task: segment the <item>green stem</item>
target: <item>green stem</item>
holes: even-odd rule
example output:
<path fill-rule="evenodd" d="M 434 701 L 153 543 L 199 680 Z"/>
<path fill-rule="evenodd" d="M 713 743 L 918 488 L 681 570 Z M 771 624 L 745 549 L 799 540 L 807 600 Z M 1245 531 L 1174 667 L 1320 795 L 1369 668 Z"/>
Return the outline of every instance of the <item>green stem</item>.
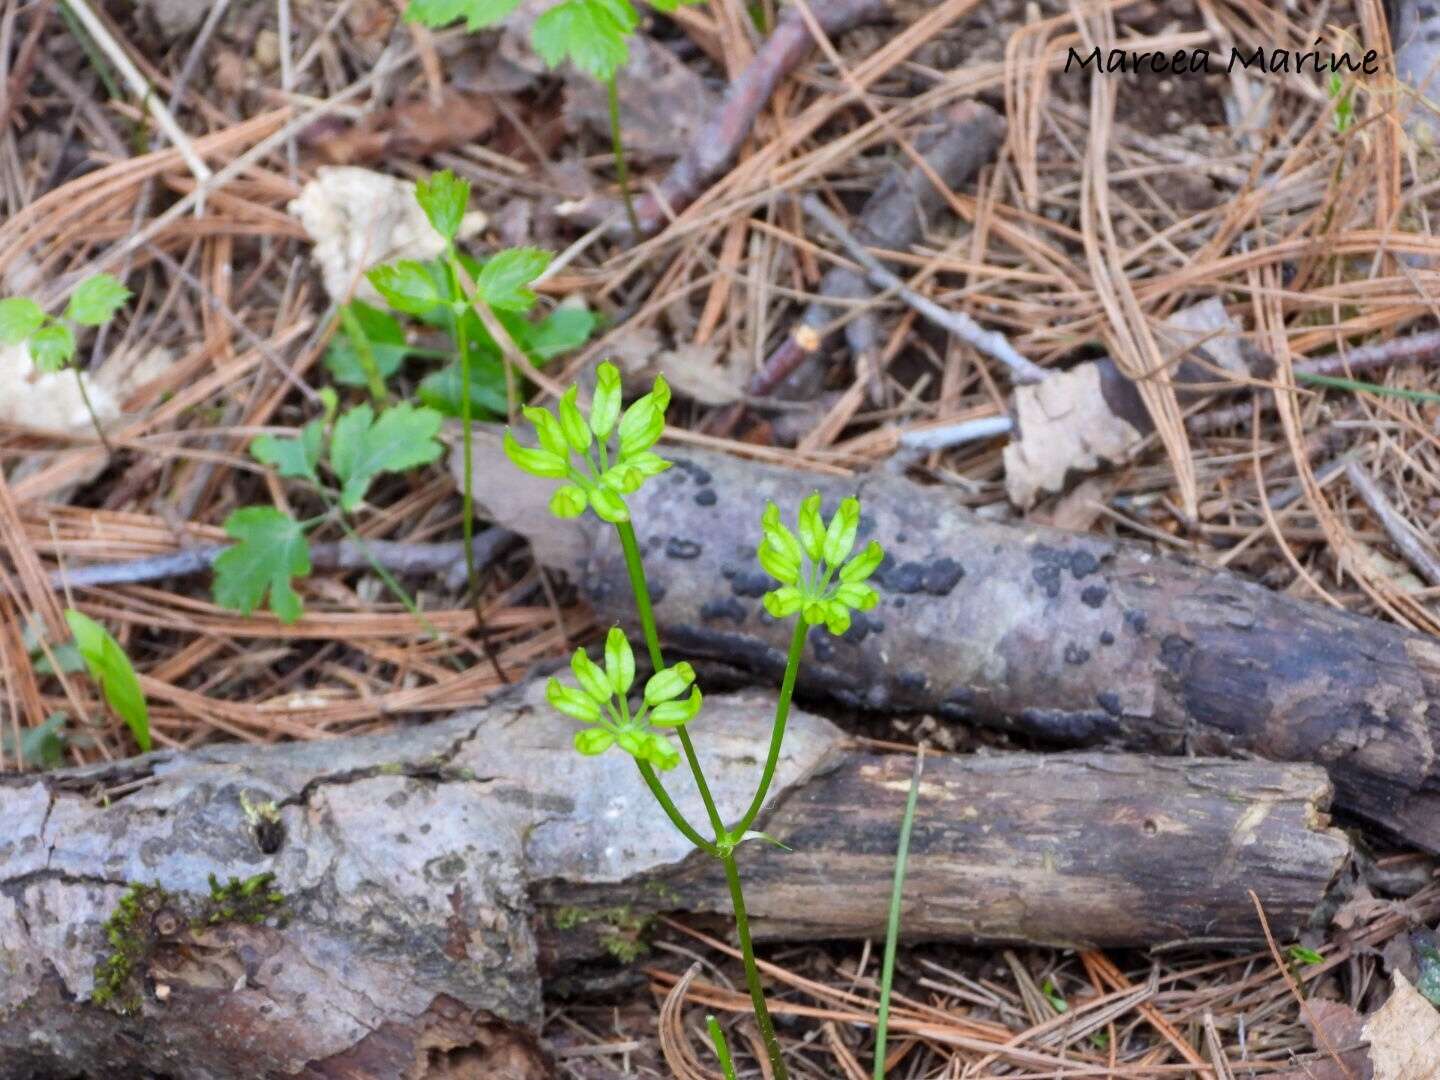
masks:
<path fill-rule="evenodd" d="M 618 88 L 616 76 L 613 72 L 605 82 L 607 95 L 613 154 L 622 197 L 632 231 L 636 239 L 640 238 L 641 232 L 630 189 L 628 165 L 623 146 L 620 120 Z"/>
<path fill-rule="evenodd" d="M 344 304 L 338 309 L 339 317 L 346 334 L 350 339 L 355 348 L 357 358 L 366 378 L 370 395 L 377 406 L 383 406 L 388 398 L 383 377 L 380 373 L 371 342 L 349 304 Z"/>
<path fill-rule="evenodd" d="M 724 1032 L 715 1016 L 707 1015 L 706 1020 L 709 1033 L 723 1072 L 725 1080 L 736 1080 L 732 1058 Z"/>
<path fill-rule="evenodd" d="M 665 667 L 658 640 L 658 635 L 642 560 L 632 525 L 628 521 L 615 524 L 622 547 L 644 637 L 653 668 L 657 673 Z M 685 756 L 718 842 L 725 834 L 724 822 L 715 803 L 686 727 L 682 725 L 676 730 Z"/>
<path fill-rule="evenodd" d="M 917 805 L 924 760 L 923 747 L 917 755 L 900 834 L 892 883 L 892 892 L 887 920 L 887 933 L 882 967 L 873 1069 L 873 1080 L 883 1080 L 884 1076 L 891 993 L 900 926 L 903 888 L 907 865 L 910 842 Z"/>
<path fill-rule="evenodd" d="M 115 451 L 106 434 L 96 413 L 92 403 L 80 368 L 72 363 L 70 368 L 74 374 L 82 401 L 91 419 L 98 438 L 104 447 L 108 456 L 113 458 Z"/>
<path fill-rule="evenodd" d="M 470 358 L 468 337 L 465 325 L 465 313 L 452 313 L 459 356 L 461 390 L 460 401 L 463 450 L 462 531 L 464 541 L 469 599 L 478 607 L 479 590 L 473 548 L 474 519 L 473 510 L 473 444 Z M 464 276 L 452 249 L 448 257 L 454 288 L 464 295 L 468 306 L 475 298 L 468 295 Z"/>
<path fill-rule="evenodd" d="M 771 743 L 760 782 L 749 809 L 732 830 L 733 835 L 743 836 L 754 822 L 762 808 L 775 774 L 783 741 L 797 675 L 809 625 L 798 615 L 792 637 L 772 731 Z"/>
<path fill-rule="evenodd" d="M 710 855 L 718 857 L 719 853 L 715 844 L 704 839 L 684 817 L 679 809 L 670 798 L 658 776 L 648 762 L 642 761 L 637 758 L 636 763 L 641 775 L 650 791 L 677 829 L 695 846 Z"/>
<path fill-rule="evenodd" d="M 764 996 L 749 930 L 747 913 L 737 865 L 733 853 L 722 856 L 736 921 L 737 933 L 742 954 L 747 985 L 751 997 L 753 1009 L 775 1080 L 788 1080 L 788 1073 Z"/>

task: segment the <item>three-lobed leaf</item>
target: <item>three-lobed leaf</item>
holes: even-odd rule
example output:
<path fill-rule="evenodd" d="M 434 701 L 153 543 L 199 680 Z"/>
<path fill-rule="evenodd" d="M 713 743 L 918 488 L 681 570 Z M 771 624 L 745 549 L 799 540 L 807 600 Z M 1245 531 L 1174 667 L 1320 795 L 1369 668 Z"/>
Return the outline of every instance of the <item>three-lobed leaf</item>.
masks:
<path fill-rule="evenodd" d="M 45 314 L 42 308 L 32 300 L 24 297 L 15 297 L 0 300 L 0 344 L 13 346 L 21 343 L 30 338 L 45 322 Z"/>
<path fill-rule="evenodd" d="M 416 199 L 433 227 L 448 242 L 454 242 L 467 208 L 471 185 L 447 169 L 417 183 Z"/>
<path fill-rule="evenodd" d="M 528 286 L 549 266 L 552 259 L 551 253 L 532 247 L 521 247 L 499 251 L 483 264 L 476 278 L 477 291 L 481 299 L 492 309 L 525 312 L 535 303 L 536 295 Z"/>
<path fill-rule="evenodd" d="M 266 435 L 258 438 L 251 444 L 251 453 L 259 461 L 276 469 L 280 476 L 306 479 L 318 483 L 317 467 L 323 447 L 324 421 L 312 421 L 303 428 L 298 438 L 285 438 Z"/>
<path fill-rule="evenodd" d="M 538 55 L 552 68 L 567 59 L 579 69 L 601 81 L 608 82 L 629 58 L 628 38 L 638 24 L 638 18 L 629 0 L 565 0 L 544 13 L 536 20 L 532 33 L 532 43 Z"/>
<path fill-rule="evenodd" d="M 213 596 L 220 606 L 248 615 L 260 605 L 268 592 L 271 610 L 285 623 L 294 623 L 302 612 L 302 604 L 291 583 L 293 578 L 309 575 L 311 567 L 308 543 L 301 524 L 273 507 L 254 506 L 236 510 L 227 519 L 224 526 L 226 534 L 239 542 L 220 554 L 214 564 Z"/>
<path fill-rule="evenodd" d="M 432 409 L 401 403 L 387 409 L 377 420 L 368 404 L 351 409 L 336 421 L 332 436 L 329 459 L 331 468 L 342 483 L 340 505 L 350 512 L 360 505 L 372 480 L 382 472 L 396 472 L 432 462 L 441 455 L 443 448 L 436 438 L 442 423 L 442 416 Z"/>
<path fill-rule="evenodd" d="M 107 323 L 132 294 L 118 279 L 107 273 L 101 273 L 86 279 L 70 294 L 65 316 L 77 324 L 88 326 L 99 326 Z"/>
<path fill-rule="evenodd" d="M 65 609 L 65 618 L 92 679 L 99 685 L 110 708 L 127 724 L 141 750 L 148 753 L 152 746 L 146 701 L 132 664 L 122 648 L 103 626 L 75 609 Z"/>
<path fill-rule="evenodd" d="M 393 309 L 417 316 L 425 316 L 449 301 L 449 296 L 441 290 L 440 284 L 425 264 L 412 260 L 403 260 L 395 263 L 378 266 L 367 272 L 367 279 Z"/>
<path fill-rule="evenodd" d="M 33 363 L 38 370 L 49 373 L 56 372 L 66 366 L 74 355 L 76 347 L 74 335 L 68 326 L 61 323 L 51 323 L 36 331 L 29 339 L 29 347 Z"/>

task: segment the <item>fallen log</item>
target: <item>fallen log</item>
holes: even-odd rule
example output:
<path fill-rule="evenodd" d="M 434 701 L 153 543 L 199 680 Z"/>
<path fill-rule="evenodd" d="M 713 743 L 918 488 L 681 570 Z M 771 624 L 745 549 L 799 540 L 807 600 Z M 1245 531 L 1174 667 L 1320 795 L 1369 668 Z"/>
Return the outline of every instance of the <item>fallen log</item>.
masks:
<path fill-rule="evenodd" d="M 540 1044 L 541 972 L 560 974 L 597 953 L 633 957 L 655 912 L 727 913 L 727 885 L 655 809 L 635 769 L 618 753 L 583 759 L 569 748 L 574 726 L 547 707 L 538 680 L 511 690 L 485 709 L 391 734 L 276 746 L 227 745 L 50 773 L 0 777 L 0 814 L 10 827 L 0 846 L 0 1076 L 159 1074 L 214 1077 L 437 1077 L 457 1061 L 499 1080 L 549 1076 Z M 1329 784 L 1314 766 L 1082 754 L 930 759 L 912 843 L 902 931 L 909 937 L 1128 946 L 1196 936 L 1253 939 L 1260 934 L 1246 890 L 1259 892 L 1276 933 L 1290 935 L 1308 919 L 1351 850 L 1343 835 L 1324 826 Z M 765 937 L 851 937 L 881 933 L 910 762 L 853 749 L 829 722 L 796 710 L 763 827 L 794 851 L 747 843 L 741 855 L 756 932 Z M 735 815 L 748 803 L 773 709 L 773 696 L 755 691 L 708 700 L 696 733 L 720 807 Z M 701 820 L 694 788 L 677 772 L 666 783 L 684 810 Z"/>
<path fill-rule="evenodd" d="M 882 601 L 838 640 L 816 629 L 802 664 L 800 691 L 872 710 L 929 711 L 946 720 L 990 725 L 1062 746 L 1111 746 L 1164 753 L 1241 754 L 1322 764 L 1333 778 L 1337 808 L 1428 852 L 1440 852 L 1440 642 L 1387 624 L 1283 596 L 1229 573 L 1132 543 L 974 517 L 946 491 L 883 473 L 843 480 L 687 449 L 672 452 L 677 466 L 630 498 L 661 630 L 680 658 L 718 659 L 778 679 L 791 631 L 765 614 L 760 597 L 774 584 L 754 560 L 763 500 L 773 499 L 790 517 L 806 493 L 821 490 L 829 513 L 840 496 L 858 493 L 863 503 L 860 538 L 879 540 L 889 555 L 874 579 Z M 544 512 L 550 486 L 517 475 L 489 431 L 477 439 L 476 496 L 490 518 L 529 537 L 540 561 L 571 573 L 603 617 L 634 621 L 630 587 L 614 531 L 591 517 L 560 523 Z"/>

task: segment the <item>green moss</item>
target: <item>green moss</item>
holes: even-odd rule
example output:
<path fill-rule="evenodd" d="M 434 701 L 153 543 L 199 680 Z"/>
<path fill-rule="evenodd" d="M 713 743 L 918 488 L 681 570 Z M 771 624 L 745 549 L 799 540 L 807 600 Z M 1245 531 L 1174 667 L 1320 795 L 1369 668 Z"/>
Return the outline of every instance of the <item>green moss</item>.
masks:
<path fill-rule="evenodd" d="M 559 930 L 566 931 L 593 925 L 600 944 L 612 957 L 623 963 L 630 963 L 649 950 L 648 936 L 654 922 L 654 915 L 639 915 L 628 904 L 607 907 L 589 908 L 567 906 L 556 909 L 551 918 L 552 924 Z"/>
<path fill-rule="evenodd" d="M 209 876 L 210 896 L 198 899 L 175 895 L 156 885 L 134 884 L 125 892 L 103 927 L 110 952 L 95 964 L 92 1002 L 124 1014 L 134 1013 L 141 1007 L 144 973 L 157 946 L 165 937 L 160 924 L 170 922 L 178 929 L 169 933 L 172 940 L 184 927 L 191 931 L 237 921 L 254 925 L 282 912 L 285 896 L 273 887 L 274 873 L 266 872 L 243 880 L 232 877 L 223 886 L 213 874 Z M 164 909 L 173 913 L 173 920 L 158 918 Z"/>

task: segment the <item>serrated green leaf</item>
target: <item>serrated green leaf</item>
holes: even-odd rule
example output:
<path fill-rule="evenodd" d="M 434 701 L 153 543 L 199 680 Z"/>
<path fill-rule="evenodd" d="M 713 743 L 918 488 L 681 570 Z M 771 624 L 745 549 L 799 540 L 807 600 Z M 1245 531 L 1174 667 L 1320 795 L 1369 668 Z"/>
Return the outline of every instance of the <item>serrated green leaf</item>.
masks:
<path fill-rule="evenodd" d="M 104 627 L 75 609 L 65 609 L 64 616 L 93 680 L 98 684 L 112 710 L 126 723 L 141 750 L 147 753 L 152 747 L 146 702 L 133 666 L 122 648 Z"/>
<path fill-rule="evenodd" d="M 89 326 L 99 326 L 109 321 L 115 313 L 133 294 L 113 275 L 102 273 L 93 276 L 80 283 L 72 293 L 67 304 L 66 317 L 79 324 Z"/>
<path fill-rule="evenodd" d="M 251 454 L 259 461 L 276 469 L 280 476 L 308 479 L 318 483 L 318 476 L 316 472 L 323 444 L 324 426 L 322 421 L 314 421 L 305 426 L 298 438 L 284 438 L 266 435 L 257 438 L 251 445 Z"/>
<path fill-rule="evenodd" d="M 443 291 L 431 270 L 424 264 L 410 259 L 376 267 L 366 274 L 368 280 L 393 309 L 417 316 L 426 315 L 448 301 L 448 292 Z"/>
<path fill-rule="evenodd" d="M 440 414 L 432 409 L 401 403 L 388 409 L 376 420 L 369 405 L 359 406 L 340 416 L 335 425 L 330 446 L 330 466 L 342 483 L 341 507 L 350 512 L 359 506 L 372 479 L 383 472 L 398 472 L 432 462 L 440 456 L 444 448 L 435 438 L 443 422 Z"/>
<path fill-rule="evenodd" d="M 63 368 L 73 356 L 76 348 L 74 336 L 69 327 L 63 324 L 52 323 L 35 332 L 29 339 L 29 350 L 35 367 L 42 372 L 53 373 Z"/>
<path fill-rule="evenodd" d="M 221 607 L 248 615 L 260 605 L 268 592 L 271 610 L 285 623 L 293 623 L 302 613 L 302 604 L 291 583 L 293 578 L 309 575 L 311 567 L 309 549 L 303 528 L 292 518 L 271 507 L 255 506 L 236 510 L 227 519 L 224 526 L 226 534 L 239 542 L 220 554 L 214 564 L 213 596 Z"/>
<path fill-rule="evenodd" d="M 356 299 L 347 306 L 349 313 L 367 340 L 378 371 L 383 380 L 395 374 L 411 350 L 400 322 L 389 313 Z M 364 387 L 369 383 L 358 351 L 359 345 L 343 328 L 333 336 L 324 359 L 324 364 L 336 382 L 343 386 Z"/>
<path fill-rule="evenodd" d="M 638 23 L 638 18 L 629 0 L 566 0 L 547 11 L 537 19 L 532 32 L 532 45 L 547 65 L 554 67 L 567 60 L 583 71 L 601 81 L 609 81 L 629 58 L 628 39 Z"/>
<path fill-rule="evenodd" d="M 477 291 L 486 304 L 492 309 L 527 312 L 537 298 L 528 287 L 548 266 L 552 258 L 551 253 L 532 247 L 521 247 L 500 251 L 484 263 L 476 279 Z"/>
<path fill-rule="evenodd" d="M 22 297 L 15 297 L 0 301 L 0 344 L 16 345 L 26 340 L 44 324 L 46 314 L 35 301 Z"/>
<path fill-rule="evenodd" d="M 435 230 L 448 241 L 453 241 L 457 233 L 467 208 L 470 191 L 470 183 L 457 177 L 447 169 L 417 183 L 416 192 L 417 201 Z"/>
<path fill-rule="evenodd" d="M 433 27 L 444 26 L 462 17 L 466 19 L 468 29 L 475 30 L 498 23 L 511 13 L 519 4 L 520 0 L 412 0 L 405 12 L 405 20 Z"/>

